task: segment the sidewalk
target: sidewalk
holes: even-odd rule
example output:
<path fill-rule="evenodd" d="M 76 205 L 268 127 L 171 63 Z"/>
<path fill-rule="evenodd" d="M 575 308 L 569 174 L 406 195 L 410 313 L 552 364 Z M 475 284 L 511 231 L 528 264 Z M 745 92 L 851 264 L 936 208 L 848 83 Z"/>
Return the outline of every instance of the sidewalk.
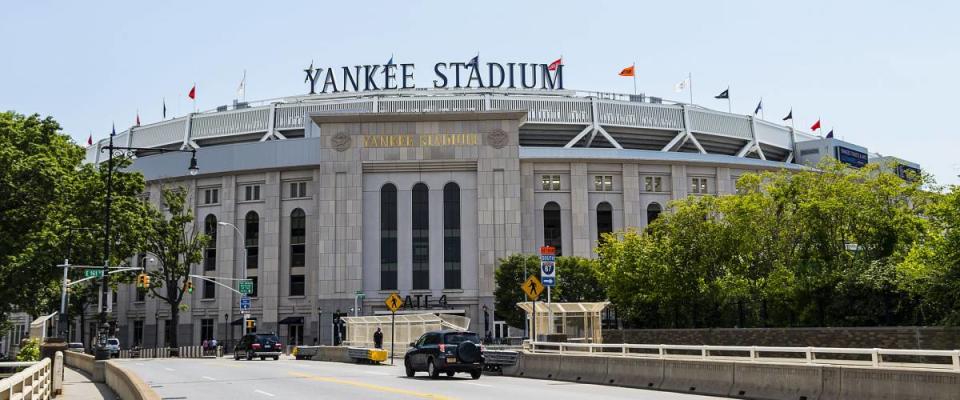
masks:
<path fill-rule="evenodd" d="M 58 399 L 81 400 L 114 400 L 119 399 L 105 383 L 93 383 L 88 376 L 78 371 L 65 366 L 64 371 L 63 394 L 57 397 Z"/>

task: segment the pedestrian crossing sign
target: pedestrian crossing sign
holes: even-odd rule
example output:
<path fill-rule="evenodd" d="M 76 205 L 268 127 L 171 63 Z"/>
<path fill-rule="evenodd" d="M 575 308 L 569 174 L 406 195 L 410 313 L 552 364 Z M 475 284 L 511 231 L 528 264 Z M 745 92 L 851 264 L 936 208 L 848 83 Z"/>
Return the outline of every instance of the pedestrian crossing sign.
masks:
<path fill-rule="evenodd" d="M 536 300 L 543 291 L 544 287 L 536 276 L 530 275 L 526 281 L 522 284 L 521 288 L 527 295 L 530 300 Z"/>
<path fill-rule="evenodd" d="M 392 293 L 385 301 L 386 306 L 391 312 L 395 312 L 403 306 L 404 302 L 402 298 L 396 293 Z"/>

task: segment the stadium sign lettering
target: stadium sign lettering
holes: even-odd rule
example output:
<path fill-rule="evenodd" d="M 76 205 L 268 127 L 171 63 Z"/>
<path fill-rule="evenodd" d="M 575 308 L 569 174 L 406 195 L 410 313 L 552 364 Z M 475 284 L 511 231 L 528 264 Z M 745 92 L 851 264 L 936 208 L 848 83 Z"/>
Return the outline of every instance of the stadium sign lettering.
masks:
<path fill-rule="evenodd" d="M 478 134 L 474 133 L 464 133 L 462 134 L 422 134 L 418 135 L 410 134 L 388 135 L 364 135 L 362 138 L 362 146 L 366 148 L 420 147 L 468 146 L 474 146 L 478 144 Z"/>
<path fill-rule="evenodd" d="M 445 63 L 435 63 L 433 70 L 435 75 L 432 88 L 511 88 L 554 90 L 563 90 L 562 63 L 552 72 L 547 64 L 527 63 L 469 63 L 459 62 Z M 346 66 L 337 68 L 314 68 L 312 64 L 304 71 L 306 75 L 304 82 L 309 84 L 309 94 L 406 89 L 415 89 L 414 64 L 395 64 Z"/>

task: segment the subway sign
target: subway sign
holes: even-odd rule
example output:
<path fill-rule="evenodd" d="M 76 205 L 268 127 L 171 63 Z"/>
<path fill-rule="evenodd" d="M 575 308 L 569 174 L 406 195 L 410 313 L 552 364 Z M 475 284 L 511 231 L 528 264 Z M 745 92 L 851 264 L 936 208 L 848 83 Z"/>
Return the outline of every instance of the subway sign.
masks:
<path fill-rule="evenodd" d="M 836 149 L 836 159 L 841 162 L 856 168 L 864 167 L 868 162 L 868 154 L 842 146 L 838 146 Z"/>
<path fill-rule="evenodd" d="M 510 62 L 506 63 L 480 63 L 477 57 L 467 62 L 439 62 L 433 65 L 431 71 L 433 75 L 432 88 L 489 88 L 563 90 L 563 64 L 529 63 Z M 303 70 L 305 74 L 304 82 L 308 84 L 309 94 L 408 89 L 417 89 L 415 74 L 416 66 L 412 63 L 392 63 L 392 59 L 388 64 L 376 65 L 360 65 L 322 68 L 311 65 Z"/>

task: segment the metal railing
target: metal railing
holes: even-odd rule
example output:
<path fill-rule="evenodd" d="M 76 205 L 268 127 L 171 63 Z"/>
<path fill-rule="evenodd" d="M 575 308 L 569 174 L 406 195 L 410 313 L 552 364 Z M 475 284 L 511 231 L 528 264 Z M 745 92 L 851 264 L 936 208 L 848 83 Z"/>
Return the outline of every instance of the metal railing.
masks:
<path fill-rule="evenodd" d="M 51 398 L 52 379 L 51 378 L 52 363 L 49 358 L 45 358 L 40 361 L 36 362 L 23 363 L 9 362 L 0 363 L 0 367 L 27 367 L 22 371 L 18 372 L 10 377 L 0 380 L 0 400 L 43 400 Z"/>
<path fill-rule="evenodd" d="M 924 350 L 865 348 L 790 347 L 743 346 L 620 344 L 563 343 L 555 342 L 529 342 L 524 342 L 524 350 L 535 353 L 545 353 L 567 355 L 593 355 L 663 359 L 680 359 L 742 361 L 776 363 L 794 363 L 844 365 L 879 368 L 905 368 L 942 369 L 960 371 L 960 350 Z"/>

